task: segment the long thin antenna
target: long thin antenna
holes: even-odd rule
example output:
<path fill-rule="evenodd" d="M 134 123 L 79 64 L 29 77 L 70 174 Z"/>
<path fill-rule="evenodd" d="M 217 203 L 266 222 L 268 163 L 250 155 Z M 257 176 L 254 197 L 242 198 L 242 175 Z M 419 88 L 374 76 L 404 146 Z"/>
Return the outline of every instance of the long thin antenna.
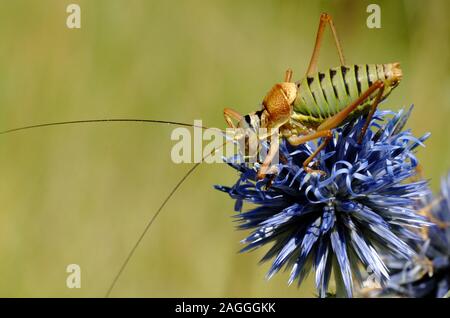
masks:
<path fill-rule="evenodd" d="M 223 143 L 220 147 L 216 148 L 208 154 L 202 157 L 201 162 L 197 163 L 179 180 L 175 186 L 164 200 L 154 215 L 150 219 L 139 237 L 133 247 L 128 254 L 107 291 L 104 297 L 108 298 L 116 284 L 121 275 L 128 264 L 135 251 L 154 222 L 160 213 L 167 203 L 179 188 L 184 182 L 206 158 L 212 155 L 219 149 L 223 148 L 228 142 L 233 141 L 233 139 L 229 139 Z"/>
<path fill-rule="evenodd" d="M 188 127 L 193 127 L 205 129 L 208 129 L 208 127 L 185 123 L 181 122 L 160 120 L 146 119 L 121 118 L 120 118 L 111 118 L 107 119 L 94 119 L 80 120 L 66 121 L 54 122 L 32 125 L 26 126 L 0 131 L 0 135 L 21 131 L 30 129 L 47 127 L 52 126 L 65 125 L 87 123 L 113 122 L 137 122 L 159 124 L 165 124 L 181 126 Z"/>
<path fill-rule="evenodd" d="M 202 161 L 213 154 L 219 149 L 225 146 L 229 142 L 235 139 L 229 139 L 222 144 L 222 145 L 203 157 L 201 162 L 195 164 L 178 182 L 162 203 L 154 215 L 151 217 L 143 231 L 124 261 L 107 291 L 106 297 L 108 297 L 134 254 L 137 248 L 156 219 L 162 210 L 171 198 L 188 177 L 192 174 Z M 147 119 L 121 118 L 108 118 L 106 119 L 96 119 L 78 120 L 54 122 L 24 126 L 16 128 L 0 131 L 0 135 L 17 132 L 25 130 L 54 126 L 89 123 L 114 122 L 136 122 L 158 124 L 165 124 L 205 129 L 209 129 L 208 127 L 174 121 L 170 121 Z M 225 132 L 218 128 L 210 128 L 212 129 L 216 129 L 220 131 L 226 136 L 227 136 Z"/>
<path fill-rule="evenodd" d="M 160 206 L 156 212 L 151 218 L 131 250 L 130 251 L 127 256 L 107 291 L 105 297 L 108 298 L 113 289 L 121 275 L 129 262 L 135 251 L 140 244 L 146 234 L 164 207 L 177 190 L 188 177 L 188 176 L 192 174 L 196 168 L 201 164 L 197 162 L 178 182 Z"/>

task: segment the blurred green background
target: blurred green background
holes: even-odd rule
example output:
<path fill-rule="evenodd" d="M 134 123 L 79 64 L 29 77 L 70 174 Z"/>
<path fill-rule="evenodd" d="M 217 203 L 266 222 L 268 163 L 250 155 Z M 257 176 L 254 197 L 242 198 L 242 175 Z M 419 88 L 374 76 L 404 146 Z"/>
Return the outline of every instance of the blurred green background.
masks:
<path fill-rule="evenodd" d="M 254 111 L 269 88 L 282 79 L 286 67 L 292 67 L 297 80 L 305 73 L 314 42 L 320 13 L 326 11 L 333 16 L 348 63 L 375 63 L 402 62 L 404 80 L 383 106 L 396 109 L 416 104 L 409 125 L 417 135 L 432 132 L 426 148 L 418 152 L 433 189 L 438 187 L 439 179 L 450 167 L 449 134 L 450 96 L 449 1 L 376 1 L 382 8 L 382 29 L 368 29 L 366 8 L 372 1 L 221 1 L 74 0 L 10 1 L 2 0 L 0 6 L 0 130 L 31 124 L 52 121 L 112 117 L 167 119 L 192 123 L 194 119 L 202 119 L 205 125 L 224 127 L 222 108 L 231 106 L 243 113 Z M 191 166 L 173 164 L 170 159 L 172 127 L 127 123 L 53 127 L 0 136 L 0 296 L 64 297 L 103 296 L 114 275 L 148 220 L 176 182 Z M 280 274 L 268 282 L 263 278 L 270 264 L 256 265 L 264 250 L 241 255 L 237 253 L 245 233 L 235 231 L 232 219 L 233 201 L 212 188 L 213 184 L 231 184 L 238 175 L 224 165 L 203 165 L 184 185 L 167 206 L 137 251 L 111 296 L 165 297 L 223 297 L 301 297 L 315 295 L 311 277 L 300 289 L 287 286 L 287 274 Z M 339 63 L 328 29 L 318 68 L 329 68 Z M 66 6 L 71 2 L 81 5 L 82 29 L 66 29 Z M 80 264 L 82 272 L 82 289 L 66 288 L 66 266 L 72 263 Z"/>

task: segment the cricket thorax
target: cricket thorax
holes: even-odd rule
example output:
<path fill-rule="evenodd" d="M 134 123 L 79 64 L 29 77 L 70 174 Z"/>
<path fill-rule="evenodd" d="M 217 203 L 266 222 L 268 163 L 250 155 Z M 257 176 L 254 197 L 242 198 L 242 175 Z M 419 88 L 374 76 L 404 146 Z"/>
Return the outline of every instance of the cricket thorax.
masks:
<path fill-rule="evenodd" d="M 389 64 L 375 64 L 349 65 L 332 68 L 324 72 L 318 72 L 305 78 L 297 83 L 298 89 L 298 94 L 293 106 L 294 113 L 293 117 L 304 122 L 309 125 L 319 124 L 328 118 L 333 116 L 357 99 L 374 83 L 380 79 L 385 85 L 381 99 L 385 99 L 389 94 L 398 84 L 402 78 L 402 73 L 399 63 L 391 63 Z M 367 111 L 375 95 L 371 96 L 355 110 L 355 113 L 360 114 Z"/>
<path fill-rule="evenodd" d="M 295 83 L 283 82 L 273 86 L 264 99 L 262 103 L 263 107 L 263 112 L 261 116 L 263 127 L 268 128 L 276 128 L 280 127 L 284 124 L 289 121 L 292 113 L 292 105 L 295 100 L 297 96 L 297 87 Z"/>

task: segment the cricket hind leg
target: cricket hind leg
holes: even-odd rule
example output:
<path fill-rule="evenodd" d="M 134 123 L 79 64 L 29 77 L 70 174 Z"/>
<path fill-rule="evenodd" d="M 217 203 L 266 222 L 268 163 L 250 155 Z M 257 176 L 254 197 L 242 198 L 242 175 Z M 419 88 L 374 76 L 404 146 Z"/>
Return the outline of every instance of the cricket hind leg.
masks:
<path fill-rule="evenodd" d="M 358 138 L 358 144 L 361 144 L 365 134 L 368 128 L 381 99 L 385 87 L 383 82 L 382 82 L 376 86 L 378 86 L 378 92 L 371 106 L 371 108 L 368 115 L 367 115 L 365 123 Z"/>
<path fill-rule="evenodd" d="M 322 131 L 313 133 L 308 135 L 296 136 L 298 135 L 292 135 L 287 138 L 287 140 L 291 145 L 296 146 L 304 143 L 308 141 L 323 137 L 325 139 L 323 143 L 305 160 L 303 164 L 303 168 L 306 172 L 311 173 L 315 173 L 326 174 L 323 171 L 310 168 L 309 165 L 312 161 L 326 146 L 332 138 L 332 134 L 331 130 Z M 267 174 L 271 174 L 276 173 L 276 167 L 271 165 L 272 162 L 275 155 L 279 149 L 279 143 L 272 143 L 269 152 L 264 161 L 258 173 L 258 179 L 263 179 Z M 286 162 L 288 160 L 281 155 L 280 156 L 280 160 Z"/>
<path fill-rule="evenodd" d="M 329 130 L 337 127 L 342 124 L 355 109 L 363 103 L 376 91 L 378 92 L 372 105 L 364 127 L 361 134 L 359 138 L 361 139 L 368 127 L 371 119 L 381 99 L 382 94 L 384 89 L 384 83 L 380 80 L 378 80 L 374 83 L 352 103 L 333 116 L 324 121 L 317 129 L 317 131 Z"/>
<path fill-rule="evenodd" d="M 309 167 L 309 165 L 320 153 L 328 144 L 332 138 L 332 133 L 330 130 L 325 132 L 327 132 L 327 134 L 325 137 L 325 139 L 321 145 L 317 147 L 317 149 L 304 161 L 303 165 L 303 169 L 308 173 L 318 173 L 323 175 L 327 175 L 324 171 L 317 169 L 313 169 Z"/>
<path fill-rule="evenodd" d="M 308 173 L 318 173 L 324 175 L 325 173 L 324 171 L 310 168 L 309 165 L 319 154 L 327 145 L 330 141 L 332 137 L 332 131 L 328 129 L 329 130 L 317 131 L 308 135 L 296 136 L 298 135 L 293 135 L 287 138 L 288 141 L 291 145 L 296 146 L 318 138 L 326 138 L 321 145 L 317 147 L 317 148 L 303 163 L 303 169 Z"/>
<path fill-rule="evenodd" d="M 321 137 L 325 137 L 325 141 L 317 148 L 311 156 L 306 159 L 303 165 L 306 172 L 318 172 L 322 174 L 325 172 L 318 170 L 314 170 L 308 167 L 311 162 L 326 146 L 333 136 L 331 130 L 339 126 L 354 110 L 371 96 L 374 92 L 378 90 L 378 92 L 376 96 L 359 138 L 361 141 L 370 123 L 372 117 L 381 99 L 384 87 L 384 83 L 379 80 L 373 84 L 357 99 L 334 116 L 327 119 L 317 128 L 316 132 L 308 135 L 298 136 L 293 135 L 287 138 L 289 143 L 295 146 Z"/>
<path fill-rule="evenodd" d="M 321 46 L 323 38 L 324 31 L 327 24 L 329 25 L 331 30 L 338 53 L 341 65 L 345 65 L 345 60 L 340 42 L 331 16 L 326 13 L 321 13 L 320 20 L 318 29 L 314 48 L 306 74 L 309 76 L 313 74 L 316 70 Z"/>

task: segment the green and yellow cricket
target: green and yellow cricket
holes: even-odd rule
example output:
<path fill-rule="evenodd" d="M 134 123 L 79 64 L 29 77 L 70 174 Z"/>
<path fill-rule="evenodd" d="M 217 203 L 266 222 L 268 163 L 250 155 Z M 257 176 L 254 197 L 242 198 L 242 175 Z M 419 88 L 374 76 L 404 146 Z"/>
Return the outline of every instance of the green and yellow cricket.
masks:
<path fill-rule="evenodd" d="M 256 131 L 264 127 L 268 133 L 255 136 L 258 142 L 269 138 L 276 132 L 280 138 L 284 138 L 291 144 L 295 146 L 320 138 L 324 138 L 322 143 L 317 148 L 303 163 L 303 168 L 310 173 L 323 173 L 322 171 L 313 169 L 313 160 L 332 138 L 332 130 L 340 126 L 349 120 L 358 116 L 366 116 L 366 120 L 359 137 L 360 143 L 366 131 L 378 105 L 398 85 L 402 78 L 402 73 L 399 63 L 351 65 L 346 65 L 341 46 L 331 16 L 325 13 L 320 16 L 320 22 L 312 55 L 305 77 L 297 82 L 292 82 L 293 73 L 289 68 L 285 74 L 284 81 L 273 86 L 263 100 L 261 109 L 246 115 L 241 115 L 236 111 L 229 108 L 224 109 L 225 121 L 230 128 L 241 128 Z M 322 72 L 317 72 L 317 66 L 323 35 L 327 24 L 331 29 L 341 65 Z M 86 123 L 111 122 L 142 122 L 156 124 L 168 124 L 195 127 L 195 125 L 171 121 L 148 119 L 92 119 L 47 123 L 21 127 L 2 131 L 0 135 L 29 129 L 59 125 Z M 149 221 L 123 263 L 108 290 L 106 297 L 110 294 L 115 285 L 141 241 L 161 211 L 177 190 L 186 179 L 200 164 L 196 163 L 178 182 Z M 279 143 L 272 141 L 267 155 L 259 167 L 257 177 L 262 180 L 266 175 L 276 173 L 276 166 L 271 164 L 278 151 Z M 235 139 L 249 136 L 235 134 Z"/>
<path fill-rule="evenodd" d="M 244 116 L 229 108 L 224 109 L 224 116 L 229 128 L 250 128 L 256 131 L 260 128 L 265 128 L 270 133 L 263 135 L 259 135 L 258 139 L 264 139 L 276 132 L 294 146 L 319 138 L 325 138 L 324 142 L 304 161 L 303 166 L 307 172 L 316 173 L 324 173 L 309 166 L 314 159 L 332 138 L 332 129 L 338 127 L 350 119 L 359 116 L 367 116 L 365 124 L 359 137 L 360 143 L 366 131 L 379 102 L 386 98 L 402 79 L 402 73 L 399 63 L 351 65 L 346 65 L 341 46 L 330 14 L 323 13 L 320 18 L 316 41 L 306 76 L 298 82 L 292 82 L 293 71 L 288 69 L 285 75 L 284 82 L 274 85 L 262 102 L 262 109 Z M 341 65 L 322 72 L 317 72 L 317 64 L 324 31 L 328 24 L 331 28 Z M 268 173 L 276 173 L 276 168 L 270 165 L 278 150 L 278 143 L 271 143 L 269 151 L 258 171 L 258 178 L 263 179 Z"/>
<path fill-rule="evenodd" d="M 321 14 L 314 48 L 305 77 L 297 82 L 292 81 L 293 72 L 289 68 L 285 73 L 284 81 L 273 86 L 263 100 L 261 109 L 246 115 L 242 115 L 238 112 L 230 108 L 224 108 L 224 114 L 225 120 L 229 128 L 258 130 L 262 128 L 267 132 L 256 136 L 256 141 L 266 140 L 276 133 L 294 146 L 323 137 L 324 141 L 302 165 L 307 172 L 316 173 L 324 172 L 312 169 L 310 165 L 314 159 L 332 138 L 332 129 L 336 128 L 353 118 L 360 116 L 366 116 L 366 122 L 359 137 L 360 143 L 366 131 L 379 103 L 386 98 L 402 79 L 402 71 L 399 63 L 346 65 L 343 53 L 332 18 L 328 13 Z M 325 29 L 328 24 L 331 30 L 341 65 L 322 72 L 317 71 L 318 58 Z M 171 121 L 148 119 L 112 119 L 94 119 L 47 123 L 16 128 L 0 132 L 0 135 L 28 129 L 58 125 L 106 122 L 141 122 L 205 128 L 186 123 Z M 262 179 L 268 174 L 276 173 L 276 168 L 270 165 L 278 150 L 279 143 L 275 142 L 270 144 L 269 152 L 260 166 L 257 178 Z M 245 142 L 248 149 L 248 143 L 255 140 L 244 134 L 235 134 L 234 139 L 247 138 Z"/>

